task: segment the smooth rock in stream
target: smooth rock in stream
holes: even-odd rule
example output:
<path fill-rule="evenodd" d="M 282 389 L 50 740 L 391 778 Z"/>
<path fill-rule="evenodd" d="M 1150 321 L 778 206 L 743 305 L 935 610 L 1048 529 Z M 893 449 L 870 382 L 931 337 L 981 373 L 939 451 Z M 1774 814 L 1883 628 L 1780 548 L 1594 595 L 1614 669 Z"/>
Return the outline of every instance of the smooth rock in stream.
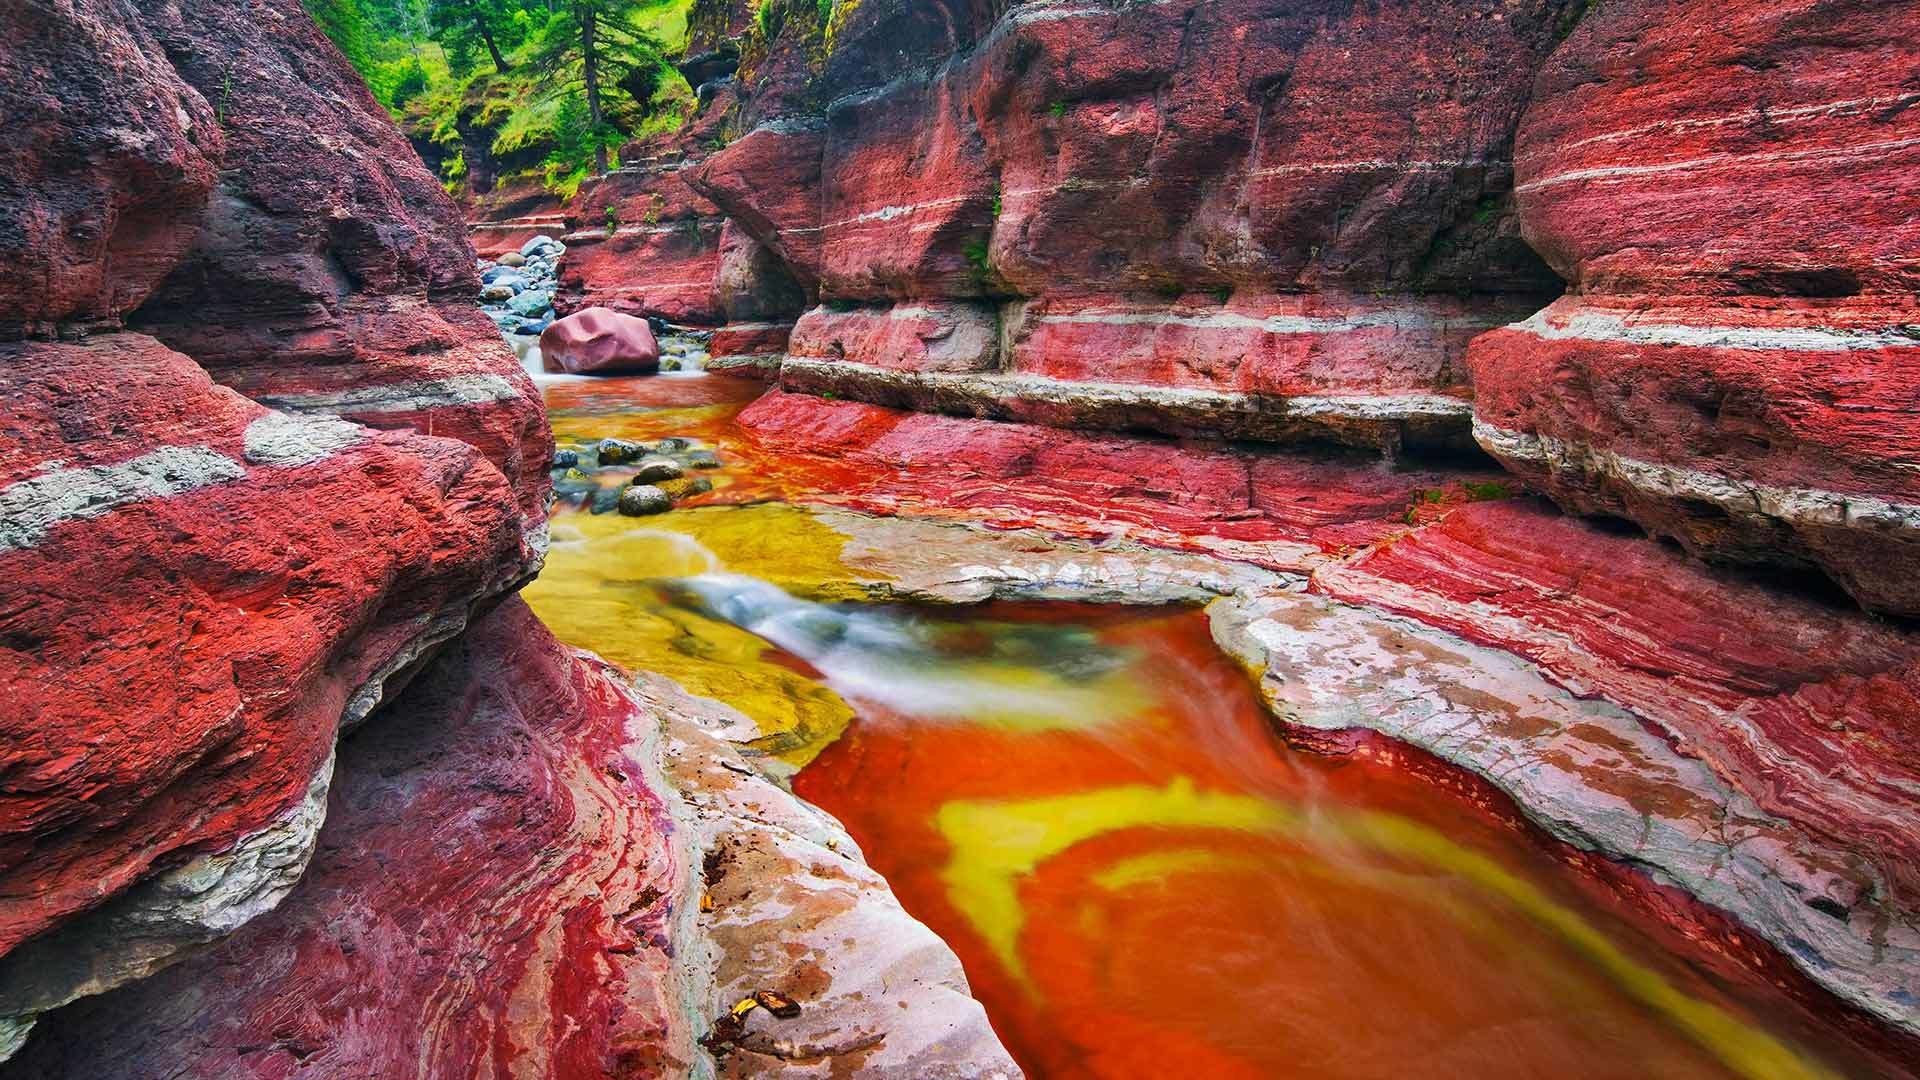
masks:
<path fill-rule="evenodd" d="M 541 335 L 543 366 L 549 371 L 579 374 L 624 373 L 649 373 L 659 370 L 660 348 L 647 321 L 605 308 L 588 308 L 553 322 Z"/>
<path fill-rule="evenodd" d="M 660 513 L 673 509 L 673 497 L 657 486 L 646 484 L 636 484 L 623 489 L 619 492 L 617 505 L 620 513 L 627 516 L 646 516 Z"/>
<path fill-rule="evenodd" d="M 597 458 L 599 463 L 603 465 L 624 464 L 638 459 L 649 450 L 645 444 L 614 438 L 600 440 L 597 449 Z"/>
<path fill-rule="evenodd" d="M 634 479 L 640 483 L 649 483 L 657 481 L 678 479 L 684 475 L 685 469 L 680 463 L 666 457 L 650 457 L 639 461 Z"/>
<path fill-rule="evenodd" d="M 515 295 L 508 303 L 508 307 L 517 314 L 529 318 L 537 317 L 551 309 L 552 303 L 551 293 L 540 290 L 528 289 Z"/>

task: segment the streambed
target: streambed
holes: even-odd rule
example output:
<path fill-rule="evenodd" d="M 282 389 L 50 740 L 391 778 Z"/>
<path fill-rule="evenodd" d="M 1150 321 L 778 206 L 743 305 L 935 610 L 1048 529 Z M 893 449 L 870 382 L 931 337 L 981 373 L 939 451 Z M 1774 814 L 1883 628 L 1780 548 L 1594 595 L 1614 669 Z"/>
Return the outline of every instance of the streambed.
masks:
<path fill-rule="evenodd" d="M 942 608 L 875 603 L 872 576 L 844 564 L 851 536 L 803 506 L 852 464 L 778 461 L 739 437 L 730 420 L 758 388 L 726 377 L 549 382 L 548 400 L 561 444 L 604 438 L 695 438 L 722 454 L 713 491 L 652 519 L 559 509 L 549 567 L 527 596 L 557 634 L 622 664 L 659 672 L 740 712 L 732 732 L 804 796 L 840 818 L 909 909 L 954 947 L 1003 1039 L 1033 1077 L 1140 1077 L 1178 1071 L 1194 1076 L 1871 1076 L 1875 1062 L 1801 1003 L 1612 896 L 1604 881 L 1576 871 L 1483 787 L 1412 751 L 1325 756 L 1287 749 L 1246 675 L 1211 644 L 1205 615 L 1193 607 L 1012 603 Z"/>

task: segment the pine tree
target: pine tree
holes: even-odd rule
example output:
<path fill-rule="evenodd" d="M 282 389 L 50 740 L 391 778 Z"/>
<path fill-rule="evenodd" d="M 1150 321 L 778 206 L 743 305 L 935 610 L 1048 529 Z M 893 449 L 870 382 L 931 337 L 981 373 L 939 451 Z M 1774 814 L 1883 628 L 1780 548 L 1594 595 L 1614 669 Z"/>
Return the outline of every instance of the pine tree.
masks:
<path fill-rule="evenodd" d="M 429 16 L 437 37 L 450 54 L 469 57 L 477 48 L 484 48 L 496 71 L 504 74 L 512 68 L 503 51 L 516 35 L 515 13 L 523 6 L 513 0 L 433 0 Z"/>
<path fill-rule="evenodd" d="M 653 73 L 663 65 L 660 42 L 634 25 L 632 15 L 644 6 L 639 0 L 560 0 L 542 41 L 528 60 L 548 75 L 557 91 L 564 92 L 578 87 L 584 94 L 587 129 L 591 134 L 596 174 L 604 174 L 608 167 L 609 126 L 605 120 L 604 95 L 610 85 L 657 85 Z"/>

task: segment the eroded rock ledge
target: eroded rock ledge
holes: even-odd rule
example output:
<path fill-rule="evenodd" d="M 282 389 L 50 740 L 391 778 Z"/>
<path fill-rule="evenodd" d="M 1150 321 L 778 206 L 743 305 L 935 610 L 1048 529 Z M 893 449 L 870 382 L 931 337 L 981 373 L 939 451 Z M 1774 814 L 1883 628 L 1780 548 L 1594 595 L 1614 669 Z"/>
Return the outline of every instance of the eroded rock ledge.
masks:
<path fill-rule="evenodd" d="M 633 684 L 605 664 L 561 646 L 517 599 L 479 620 L 382 718 L 343 743 L 330 815 L 305 878 L 280 906 L 220 943 L 148 980 L 67 1009 L 46 1021 L 17 1064 L 28 1075 L 464 1075 L 516 1068 L 553 1076 L 788 1075 L 792 1069 L 894 1076 L 1015 1080 L 1020 1074 L 992 1033 L 951 951 L 904 912 L 835 822 L 763 776 L 724 739 L 745 718 L 652 676 Z M 775 991 L 802 1003 L 795 1018 L 755 1007 L 736 1028 L 717 1022 L 758 991 Z"/>

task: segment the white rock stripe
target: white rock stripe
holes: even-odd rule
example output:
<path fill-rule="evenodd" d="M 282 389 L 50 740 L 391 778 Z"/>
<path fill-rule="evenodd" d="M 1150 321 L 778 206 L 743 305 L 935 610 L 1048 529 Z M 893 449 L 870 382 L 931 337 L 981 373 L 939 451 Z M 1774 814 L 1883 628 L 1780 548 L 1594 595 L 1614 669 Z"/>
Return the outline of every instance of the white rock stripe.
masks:
<path fill-rule="evenodd" d="M 36 546 L 53 527 L 63 522 L 95 519 L 131 503 L 176 495 L 244 477 L 246 470 L 238 461 L 204 446 L 164 446 L 121 463 L 54 470 L 0 489 L 0 552 Z"/>
<path fill-rule="evenodd" d="M 0 982 L 7 990 L 0 1004 L 10 1015 L 0 1016 L 0 1062 L 16 1050 L 37 1014 L 152 974 L 173 962 L 182 951 L 224 937 L 280 904 L 302 877 L 315 849 L 335 768 L 335 752 L 331 749 L 298 801 L 223 852 L 201 855 L 146 880 L 50 934 L 31 940 L 0 961 Z M 19 1039 L 9 1046 L 8 1030 L 17 1031 Z"/>
<path fill-rule="evenodd" d="M 342 391 L 316 391 L 254 396 L 254 400 L 273 408 L 297 412 L 312 412 L 352 416 L 372 413 L 405 412 L 514 399 L 522 396 L 521 390 L 505 376 L 486 374 L 468 374 L 439 379 L 360 387 Z"/>
<path fill-rule="evenodd" d="M 1490 454 L 1505 461 L 1523 462 L 1556 471 L 1611 478 L 1645 494 L 1710 503 L 1733 517 L 1765 517 L 1800 526 L 1835 527 L 1892 532 L 1920 532 L 1920 505 L 1808 487 L 1785 487 L 1735 479 L 1719 474 L 1641 460 L 1610 451 L 1553 437 L 1507 430 L 1474 418 L 1474 439 Z"/>
<path fill-rule="evenodd" d="M 1562 184 L 1583 181 L 1606 183 L 1626 182 L 1648 176 L 1707 169 L 1752 169 L 1782 167 L 1817 161 L 1842 161 L 1858 159 L 1879 159 L 1891 152 L 1920 145 L 1920 137 L 1847 146 L 1753 154 L 1722 153 L 1699 158 L 1642 165 L 1599 167 L 1575 170 L 1526 182 L 1515 187 L 1517 192 L 1524 193 Z"/>
<path fill-rule="evenodd" d="M 1811 119 L 1836 117 L 1888 109 L 1900 109 L 1920 101 L 1920 93 L 1905 93 L 1778 108 L 1752 109 L 1710 117 L 1662 120 L 1593 136 L 1531 152 L 1522 152 L 1516 155 L 1517 160 L 1525 161 L 1545 156 L 1559 156 L 1577 148 L 1598 143 L 1630 140 L 1651 134 L 1670 134 L 1713 127 L 1735 125 L 1744 126 L 1756 123 L 1781 124 Z"/>
<path fill-rule="evenodd" d="M 1251 177 L 1263 177 L 1304 173 L 1330 173 L 1360 171 L 1393 171 L 1402 172 L 1447 171 L 1457 169 L 1493 167 L 1510 167 L 1513 162 L 1495 159 L 1469 159 L 1452 160 L 1415 160 L 1361 159 L 1337 161 L 1298 163 L 1265 167 L 1250 171 Z"/>
<path fill-rule="evenodd" d="M 784 322 L 743 322 L 727 323 L 718 329 L 724 331 L 737 331 L 741 332 L 791 329 L 796 323 L 789 321 Z"/>
<path fill-rule="evenodd" d="M 164 446 L 116 464 L 57 469 L 0 488 L 0 553 L 36 547 L 56 525 L 99 518 L 130 504 L 175 496 L 246 477 L 247 465 L 204 445 Z M 254 420 L 243 433 L 244 457 L 253 464 L 274 467 L 293 467 L 320 461 L 363 440 L 367 430 L 344 421 L 315 419 L 272 413 Z"/>
<path fill-rule="evenodd" d="M 757 354 L 732 354 L 710 357 L 705 368 L 710 371 L 734 368 L 751 368 L 763 370 L 775 370 L 781 368 L 786 354 L 776 352 Z"/>
<path fill-rule="evenodd" d="M 506 231 L 530 228 L 543 228 L 565 225 L 565 215 L 554 215 L 533 215 L 502 220 L 503 221 L 474 223 L 469 226 L 470 231 Z"/>
<path fill-rule="evenodd" d="M 1550 308 L 1506 328 L 1550 341 L 1571 340 L 1602 341 L 1641 345 L 1713 348 L 1746 351 L 1797 351 L 1818 352 L 1920 348 L 1920 324 L 1872 328 L 1703 326 L 1672 323 L 1639 322 L 1618 314 L 1584 311 L 1565 317 L 1553 316 Z"/>
<path fill-rule="evenodd" d="M 1489 316 L 1439 316 L 1417 309 L 1397 309 L 1340 316 L 1275 315 L 1259 317 L 1229 312 L 1193 315 L 1151 311 L 1090 311 L 1042 315 L 1037 321 L 1043 324 L 1096 324 L 1138 326 L 1175 326 L 1206 329 L 1251 330 L 1277 335 L 1342 333 L 1375 328 L 1452 330 L 1457 329 L 1478 331 L 1506 325 L 1504 318 Z"/>
<path fill-rule="evenodd" d="M 1119 405 L 1249 412 L 1283 406 L 1274 417 L 1382 421 L 1470 417 L 1473 404 L 1462 399 L 1436 394 L 1284 396 L 1198 388 L 1071 380 L 1021 373 L 968 373 L 903 371 L 855 362 L 788 356 L 781 371 L 801 376 L 854 376 L 897 385 L 919 385 L 935 391 L 986 393 L 1007 399 L 1059 405 Z"/>

